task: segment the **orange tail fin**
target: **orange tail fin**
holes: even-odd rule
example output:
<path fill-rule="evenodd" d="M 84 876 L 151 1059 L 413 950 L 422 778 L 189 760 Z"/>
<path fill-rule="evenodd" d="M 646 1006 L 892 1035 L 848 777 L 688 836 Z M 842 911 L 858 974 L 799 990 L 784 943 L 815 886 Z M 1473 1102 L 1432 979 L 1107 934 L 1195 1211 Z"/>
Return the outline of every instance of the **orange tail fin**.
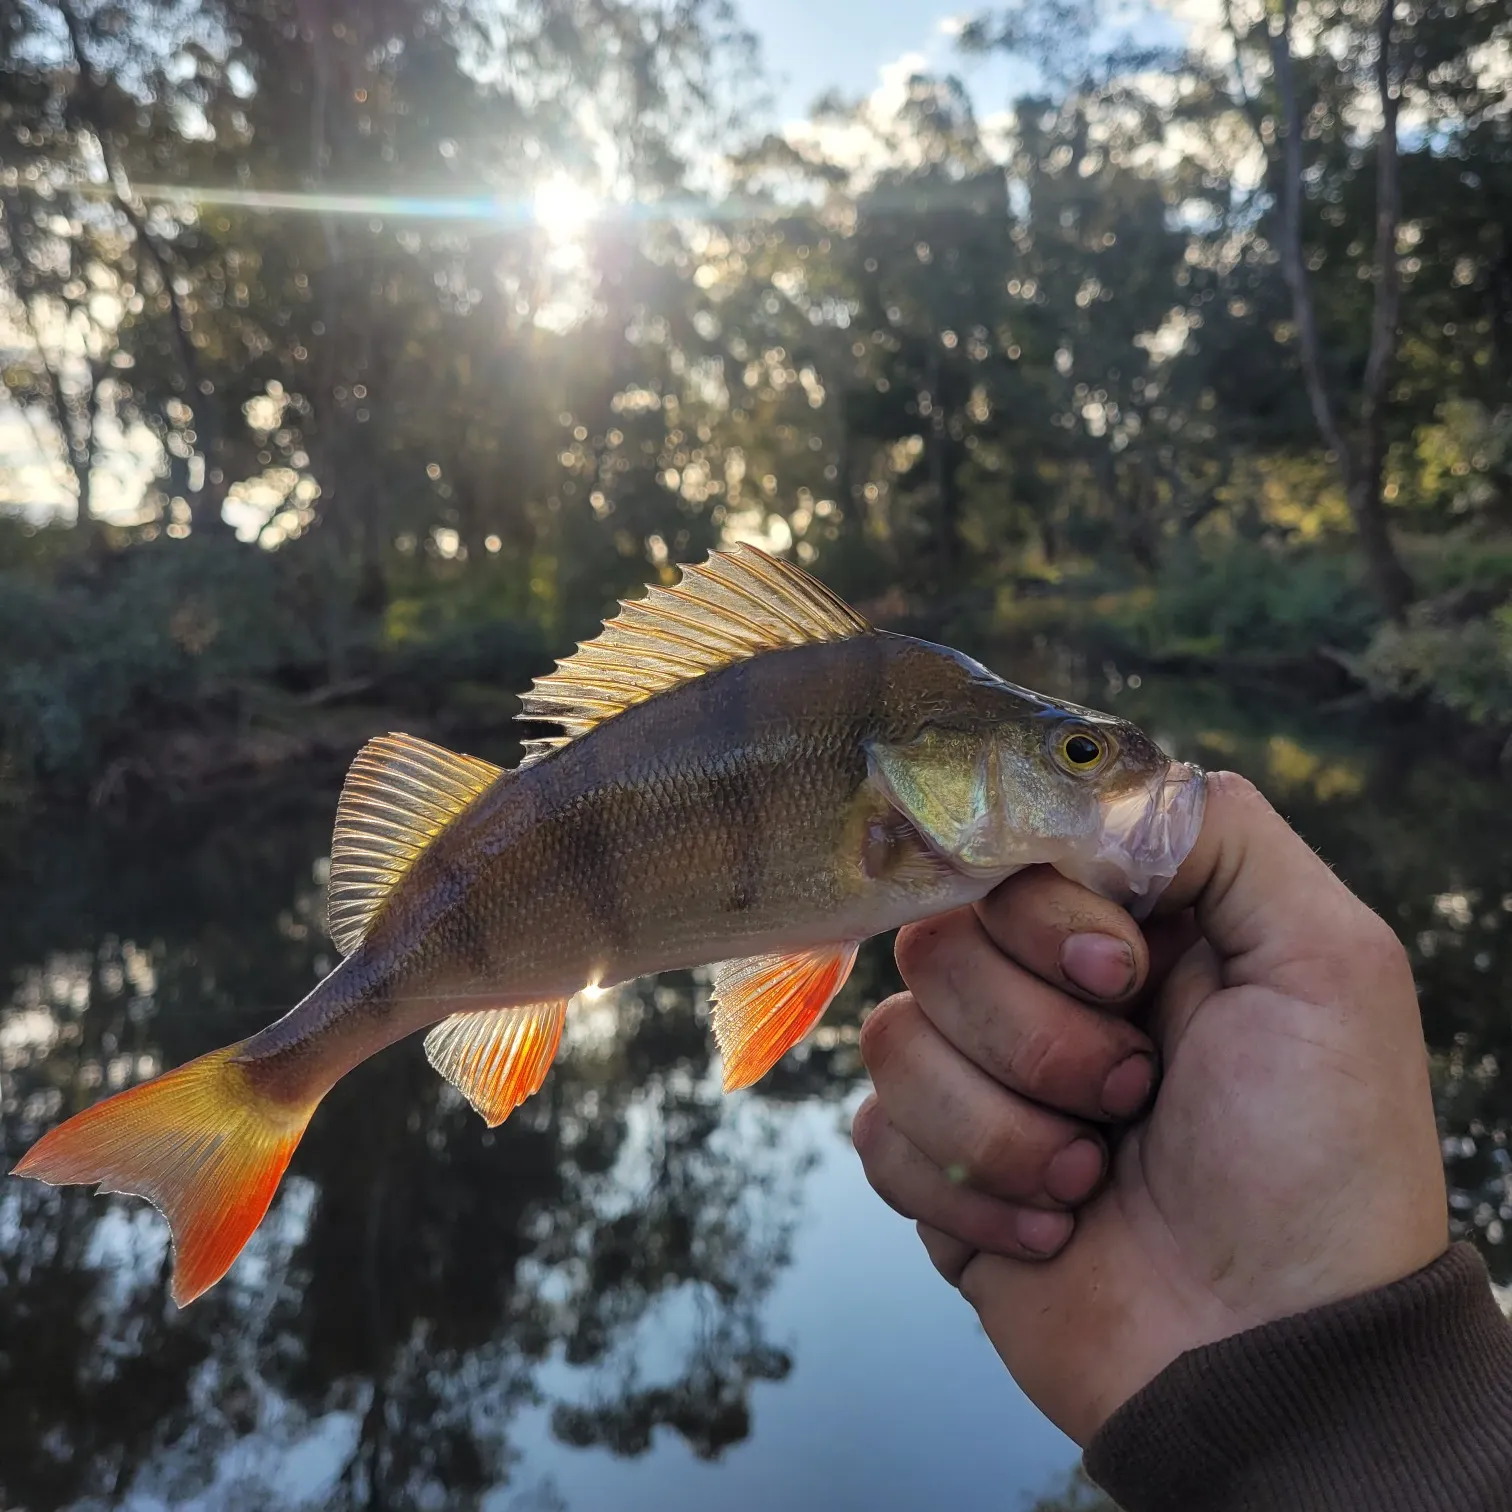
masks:
<path fill-rule="evenodd" d="M 233 1045 L 200 1057 L 151 1081 L 119 1093 L 67 1120 L 36 1142 L 12 1172 L 51 1184 L 98 1183 L 100 1191 L 144 1196 L 168 1218 L 175 1249 L 174 1300 L 182 1307 L 216 1283 L 227 1271 L 263 1217 L 315 1107 L 291 1108 L 256 1091 L 244 1067 L 233 1062 L 241 1046 Z"/>

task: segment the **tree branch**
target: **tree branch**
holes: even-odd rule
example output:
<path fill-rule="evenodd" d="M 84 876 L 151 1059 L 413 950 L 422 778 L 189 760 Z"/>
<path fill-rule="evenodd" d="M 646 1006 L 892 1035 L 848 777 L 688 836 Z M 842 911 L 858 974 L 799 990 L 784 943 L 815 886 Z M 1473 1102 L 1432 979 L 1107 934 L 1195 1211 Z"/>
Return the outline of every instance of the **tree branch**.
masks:
<path fill-rule="evenodd" d="M 1302 114 L 1292 65 L 1291 28 L 1294 0 L 1282 0 L 1279 28 L 1267 28 L 1276 83 L 1282 106 L 1283 172 L 1281 262 L 1284 276 L 1291 290 L 1304 381 L 1312 412 L 1325 442 L 1335 454 L 1347 482 L 1355 476 L 1355 460 L 1337 421 L 1326 383 L 1310 282 L 1303 254 L 1302 207 L 1304 180 L 1302 157 Z"/>
<path fill-rule="evenodd" d="M 1263 113 L 1256 99 L 1251 95 L 1245 82 L 1239 30 L 1233 7 L 1233 0 L 1224 0 L 1223 7 L 1224 23 L 1233 47 L 1234 58 L 1233 62 L 1234 90 L 1242 110 L 1264 151 Z"/>
<path fill-rule="evenodd" d="M 0 194 L 0 209 L 4 210 L 5 239 L 16 268 L 11 278 L 16 301 L 47 384 L 48 399 L 54 421 L 64 446 L 64 456 L 70 470 L 74 470 L 75 450 L 70 417 L 60 375 L 50 361 L 42 342 L 30 301 L 22 285 L 20 274 L 24 253 L 17 239 L 15 230 L 21 223 L 21 212 L 13 194 Z"/>
<path fill-rule="evenodd" d="M 37 359 L 46 378 L 51 405 L 70 469 L 75 474 L 76 486 L 82 489 L 91 453 L 86 442 L 82 442 L 76 432 L 74 416 L 68 397 L 63 388 L 60 372 L 49 359 L 30 303 L 23 300 L 21 305 L 26 326 L 31 336 Z"/>
<path fill-rule="evenodd" d="M 1401 290 L 1400 267 L 1396 246 L 1401 210 L 1399 175 L 1398 124 L 1400 97 L 1392 86 L 1391 69 L 1395 0 L 1381 0 L 1377 30 L 1376 82 L 1383 121 L 1377 144 L 1376 281 L 1371 342 L 1364 376 L 1361 410 L 1362 473 L 1374 477 L 1384 462 L 1384 408 L 1391 369 L 1397 348 Z"/>
<path fill-rule="evenodd" d="M 86 49 L 82 26 L 68 0 L 55 0 L 68 34 L 81 85 L 82 104 L 77 108 L 76 121 L 96 139 L 111 187 L 112 198 L 152 266 L 168 302 L 173 344 L 198 432 L 198 443 L 205 465 L 200 491 L 207 506 L 193 511 L 196 525 L 220 524 L 220 507 L 224 500 L 224 485 L 217 487 L 211 481 L 217 465 L 221 429 L 214 405 L 206 402 L 198 359 L 194 349 L 190 320 L 175 284 L 169 253 L 164 251 L 133 201 L 128 174 L 112 142 L 110 132 L 98 109 L 99 87 Z"/>

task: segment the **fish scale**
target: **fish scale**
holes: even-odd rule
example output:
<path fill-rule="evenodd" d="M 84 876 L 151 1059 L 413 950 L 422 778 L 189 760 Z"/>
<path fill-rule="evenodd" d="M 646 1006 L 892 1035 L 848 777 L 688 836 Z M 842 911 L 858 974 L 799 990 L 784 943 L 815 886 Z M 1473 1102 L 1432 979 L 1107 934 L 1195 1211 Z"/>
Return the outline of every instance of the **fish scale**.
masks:
<path fill-rule="evenodd" d="M 533 740 L 515 772 L 402 735 L 379 736 L 354 760 L 338 808 L 331 866 L 330 929 L 345 959 L 305 1000 L 263 1031 L 95 1105 L 43 1136 L 16 1169 L 46 1182 L 89 1182 L 148 1197 L 168 1218 L 175 1245 L 174 1298 L 184 1304 L 220 1279 L 261 1219 L 310 1116 L 336 1079 L 388 1045 L 425 1029 L 429 1059 L 493 1126 L 539 1088 L 557 1051 L 571 997 L 657 970 L 713 965 L 713 1024 L 729 1089 L 750 1085 L 807 1035 L 843 984 L 864 938 L 977 899 L 1018 868 L 1043 862 L 1129 905 L 1148 906 L 1196 840 L 1203 782 L 1128 723 L 1014 686 L 953 649 L 874 629 L 803 571 L 739 546 L 630 605 L 521 700 L 527 718 L 557 722 L 563 734 Z"/>

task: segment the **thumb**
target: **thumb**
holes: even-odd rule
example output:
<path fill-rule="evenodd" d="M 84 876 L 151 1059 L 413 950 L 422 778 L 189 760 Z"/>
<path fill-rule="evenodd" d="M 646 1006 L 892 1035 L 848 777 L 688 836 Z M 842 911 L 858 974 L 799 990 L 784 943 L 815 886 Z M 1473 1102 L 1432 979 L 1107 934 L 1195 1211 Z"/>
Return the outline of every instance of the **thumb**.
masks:
<path fill-rule="evenodd" d="M 1345 987 L 1351 969 L 1352 947 L 1366 943 L 1365 937 L 1391 933 L 1386 925 L 1352 893 L 1248 780 L 1232 772 L 1209 773 L 1203 824 L 1194 847 L 1163 896 L 1158 911 L 1165 914 L 1193 908 L 1200 930 L 1218 956 L 1224 984 L 1260 983 L 1317 1002 L 1320 988 Z"/>

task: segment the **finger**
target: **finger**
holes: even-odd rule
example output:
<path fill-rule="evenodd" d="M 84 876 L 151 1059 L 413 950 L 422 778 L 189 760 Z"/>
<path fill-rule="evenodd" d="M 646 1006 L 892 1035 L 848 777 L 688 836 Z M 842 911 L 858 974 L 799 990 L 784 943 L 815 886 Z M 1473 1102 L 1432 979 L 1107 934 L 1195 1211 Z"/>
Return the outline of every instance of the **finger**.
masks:
<path fill-rule="evenodd" d="M 959 1286 L 961 1278 L 970 1262 L 979 1252 L 971 1246 L 920 1221 L 915 1227 L 932 1263 L 943 1278 L 953 1286 Z"/>
<path fill-rule="evenodd" d="M 1132 999 L 1142 985 L 1148 965 L 1146 942 L 1130 913 L 1048 867 L 1036 866 L 1013 875 L 974 907 L 989 938 L 1005 953 L 1028 971 L 1078 997 L 1107 1005 Z"/>
<path fill-rule="evenodd" d="M 1346 1004 L 1360 995 L 1359 964 L 1362 954 L 1397 966 L 1394 936 L 1382 920 L 1358 900 L 1247 780 L 1230 772 L 1208 774 L 1203 824 L 1195 846 L 1160 902 L 1161 914 L 1194 908 L 1199 927 L 1224 962 L 1224 985 L 1256 983 L 1271 986 L 1307 1001 Z"/>
<path fill-rule="evenodd" d="M 1155 918 L 1145 923 L 1143 929 L 1149 956 L 1149 967 L 1145 982 L 1138 997 L 1142 1000 L 1159 990 L 1177 964 L 1202 937 L 1194 912 L 1188 908 L 1177 914 Z"/>
<path fill-rule="evenodd" d="M 872 1075 L 876 1092 L 890 1123 L 937 1166 L 977 1192 L 1038 1206 L 1061 1206 L 1083 1202 L 1099 1184 L 1106 1165 L 1106 1150 L 1091 1127 L 1033 1104 L 1002 1087 L 958 1051 L 931 1025 L 909 993 L 885 1001 L 867 1019 L 861 1030 L 861 1054 Z"/>
<path fill-rule="evenodd" d="M 1160 1043 L 1170 1045 L 1178 1043 L 1196 1012 L 1222 985 L 1222 963 L 1208 941 L 1199 939 L 1174 965 L 1155 1003 L 1148 1027 Z"/>
<path fill-rule="evenodd" d="M 977 1252 L 993 1253 L 1022 1259 L 1045 1259 L 1059 1250 L 1071 1233 L 1073 1221 L 1069 1213 L 1044 1210 L 998 1200 L 951 1179 L 893 1126 L 875 1095 L 864 1102 L 854 1118 L 852 1136 L 869 1182 L 881 1198 L 902 1215 L 925 1223 Z"/>
<path fill-rule="evenodd" d="M 1121 1119 L 1134 1115 L 1147 1101 L 1154 1084 L 1153 1046 L 1141 1031 L 1123 1019 L 1083 1005 L 1005 956 L 974 911 L 963 909 L 900 930 L 895 949 L 899 970 L 923 1013 L 949 1044 L 995 1081 L 1049 1107 L 1091 1119 Z M 1032 905 L 1037 894 L 1026 890 L 1025 901 Z"/>
<path fill-rule="evenodd" d="M 1159 1045 L 1166 1042 L 1152 1029 L 1149 1013 L 1153 1006 L 1163 1001 L 1168 982 L 1183 960 L 1203 940 L 1193 910 L 1187 909 L 1178 914 L 1149 920 L 1143 926 L 1149 954 L 1149 968 L 1143 986 L 1129 1002 L 1121 1006 L 1123 1012 L 1134 1024 L 1153 1035 Z"/>

